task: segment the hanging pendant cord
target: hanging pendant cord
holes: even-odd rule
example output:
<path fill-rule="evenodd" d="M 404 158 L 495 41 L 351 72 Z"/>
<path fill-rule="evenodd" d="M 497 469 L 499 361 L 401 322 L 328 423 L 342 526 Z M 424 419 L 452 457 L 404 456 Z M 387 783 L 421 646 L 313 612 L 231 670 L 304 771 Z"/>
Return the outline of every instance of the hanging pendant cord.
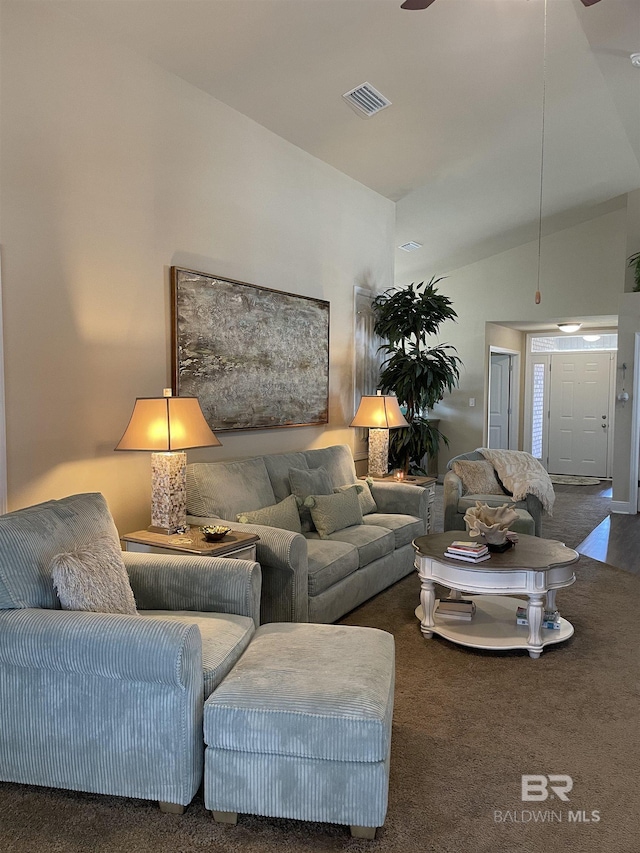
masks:
<path fill-rule="evenodd" d="M 547 54 L 547 0 L 544 0 L 543 52 L 543 81 L 542 104 L 541 143 L 540 178 L 539 209 L 538 246 L 537 269 L 537 287 L 535 297 L 535 303 L 539 304 L 541 300 L 540 284 L 541 274 L 541 253 L 542 231 L 543 203 L 544 156 L 545 128 L 546 86 Z"/>

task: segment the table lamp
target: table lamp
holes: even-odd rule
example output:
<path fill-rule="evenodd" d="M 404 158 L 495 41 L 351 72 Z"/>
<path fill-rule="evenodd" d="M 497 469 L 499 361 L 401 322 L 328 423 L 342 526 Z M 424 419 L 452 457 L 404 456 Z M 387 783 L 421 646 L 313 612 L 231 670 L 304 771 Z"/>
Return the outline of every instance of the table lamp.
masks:
<path fill-rule="evenodd" d="M 163 398 L 137 398 L 128 426 L 115 449 L 133 451 L 151 451 L 152 485 L 152 500 L 151 525 L 147 530 L 158 533 L 172 534 L 186 527 L 186 448 L 222 445 L 208 426 L 196 397 L 172 397 L 170 389 L 165 389 Z"/>
<path fill-rule="evenodd" d="M 383 395 L 379 392 L 375 395 L 363 395 L 355 416 L 350 425 L 352 427 L 368 428 L 369 432 L 368 475 L 374 477 L 384 477 L 388 472 L 389 434 L 389 429 L 400 428 L 409 426 L 401 411 L 396 397 Z"/>

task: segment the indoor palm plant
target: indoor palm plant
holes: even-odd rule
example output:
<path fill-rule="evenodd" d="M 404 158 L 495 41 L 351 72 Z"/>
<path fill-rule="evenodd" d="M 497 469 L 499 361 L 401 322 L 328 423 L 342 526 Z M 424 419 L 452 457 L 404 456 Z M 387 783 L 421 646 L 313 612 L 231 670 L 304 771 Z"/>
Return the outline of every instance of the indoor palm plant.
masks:
<path fill-rule="evenodd" d="M 384 354 L 380 377 L 380 387 L 384 393 L 395 393 L 410 427 L 391 431 L 390 464 L 411 473 L 424 472 L 423 457 L 436 455 L 441 440 L 448 444 L 446 437 L 428 420 L 427 412 L 458 384 L 461 362 L 453 346 L 446 344 L 428 346 L 427 339 L 437 333 L 442 322 L 457 318 L 449 298 L 438 292 L 437 286 L 442 279 L 433 277 L 428 283 L 411 284 L 407 287 L 388 289 L 373 299 L 376 334 L 388 342 L 380 346 Z"/>
<path fill-rule="evenodd" d="M 634 272 L 634 291 L 636 292 L 640 291 L 640 252 L 636 252 L 638 253 L 632 254 L 628 259 L 628 268 L 633 268 Z"/>

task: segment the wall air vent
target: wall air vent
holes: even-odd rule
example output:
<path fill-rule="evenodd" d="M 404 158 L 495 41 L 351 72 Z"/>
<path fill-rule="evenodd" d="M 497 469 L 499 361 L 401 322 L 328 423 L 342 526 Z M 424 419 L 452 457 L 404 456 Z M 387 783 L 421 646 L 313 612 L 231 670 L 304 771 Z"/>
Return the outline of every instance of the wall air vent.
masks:
<path fill-rule="evenodd" d="M 367 82 L 366 82 L 344 94 L 343 97 L 348 104 L 360 115 L 367 118 L 372 116 L 383 109 L 391 105 L 390 101 Z"/>
<path fill-rule="evenodd" d="M 398 248 L 407 252 L 411 252 L 423 247 L 422 244 L 414 241 L 410 241 L 406 243 L 399 246 Z"/>

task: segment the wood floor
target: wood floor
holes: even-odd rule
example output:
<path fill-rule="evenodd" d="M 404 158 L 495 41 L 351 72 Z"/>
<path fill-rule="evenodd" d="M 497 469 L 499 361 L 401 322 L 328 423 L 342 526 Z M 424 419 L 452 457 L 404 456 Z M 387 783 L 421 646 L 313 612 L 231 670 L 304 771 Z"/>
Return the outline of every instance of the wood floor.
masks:
<path fill-rule="evenodd" d="M 640 515 L 617 514 L 611 514 L 598 525 L 577 547 L 577 551 L 582 554 L 625 570 L 640 575 Z M 611 497 L 611 491 L 609 487 L 607 496 Z"/>

